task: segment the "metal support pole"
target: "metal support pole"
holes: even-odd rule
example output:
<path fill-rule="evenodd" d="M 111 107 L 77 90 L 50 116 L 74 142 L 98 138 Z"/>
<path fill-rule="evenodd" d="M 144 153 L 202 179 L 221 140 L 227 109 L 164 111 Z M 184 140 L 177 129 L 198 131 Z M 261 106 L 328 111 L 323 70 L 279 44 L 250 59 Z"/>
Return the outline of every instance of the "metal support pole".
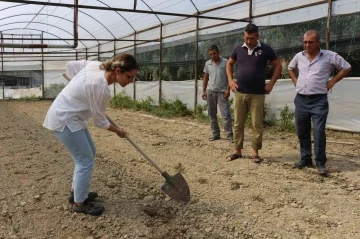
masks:
<path fill-rule="evenodd" d="M 87 48 L 85 48 L 86 52 L 85 54 L 86 58 L 87 61 L 88 59 L 88 52 Z"/>
<path fill-rule="evenodd" d="M 253 6 L 253 1 L 251 0 L 249 0 L 249 17 L 248 21 L 249 19 L 249 23 L 252 23 L 252 14 L 253 8 L 252 10 Z"/>
<path fill-rule="evenodd" d="M 162 53 L 163 47 L 162 42 L 163 30 L 162 32 L 163 24 L 161 24 L 160 27 L 160 42 L 159 59 L 159 70 L 158 68 L 159 74 L 159 105 L 161 105 L 162 99 Z"/>
<path fill-rule="evenodd" d="M 330 29 L 332 14 L 332 4 L 333 0 L 329 0 L 328 3 L 328 14 L 327 19 L 326 36 L 326 49 L 328 50 L 330 47 Z"/>
<path fill-rule="evenodd" d="M 173 16 L 189 18 L 197 18 L 217 20 L 225 21 L 238 22 L 248 22 L 245 20 L 240 19 L 224 18 L 218 17 L 204 16 L 198 15 L 196 16 L 192 14 L 185 14 L 165 12 L 161 12 L 150 10 L 152 11 L 144 10 L 136 10 L 125 8 L 114 8 L 106 6 L 85 5 L 83 4 L 78 5 L 77 3 L 73 4 L 58 3 L 52 2 L 47 1 L 47 2 L 42 1 L 26 0 L 0 0 L 0 2 L 7 2 L 27 4 L 36 5 L 49 6 L 53 6 L 73 8 L 76 6 L 76 8 L 87 9 L 91 9 L 107 11 L 126 12 L 138 13 L 147 14 L 153 15 L 154 14 L 158 15 Z M 323 0 L 326 1 L 328 0 Z"/>
<path fill-rule="evenodd" d="M 113 54 L 114 52 L 113 57 L 115 57 L 116 53 L 116 42 L 114 39 L 114 43 Z M 117 84 L 113 84 L 114 96 L 115 98 L 116 94 L 116 89 L 115 85 Z"/>
<path fill-rule="evenodd" d="M 19 52 L 4 52 L 4 55 L 13 55 L 10 57 L 21 56 L 18 58 L 22 58 L 25 55 L 32 55 L 29 57 L 33 57 L 32 56 L 36 57 L 40 57 L 41 56 L 41 52 L 21 52 L 17 51 Z M 42 54 L 47 55 L 75 55 L 76 53 L 77 52 L 57 51 L 55 52 L 45 52 Z M 87 55 L 90 56 L 98 56 L 98 51 L 90 52 L 92 51 L 87 51 L 88 54 L 93 54 L 91 55 Z M 100 54 L 112 52 L 114 50 L 106 51 L 100 52 Z M 48 56 L 51 57 L 57 57 L 55 56 Z M 38 56 L 34 56 L 35 55 L 39 55 Z M 83 55 L 83 52 L 79 52 L 82 53 Z M 75 57 L 73 56 L 72 56 L 70 57 Z M 41 40 L 40 38 L 39 40 Z"/>
<path fill-rule="evenodd" d="M 133 98 L 135 102 L 136 99 L 136 81 L 134 81 L 133 86 Z M 136 59 L 136 31 L 134 34 L 134 41 L 135 39 L 134 44 L 134 56 Z"/>
<path fill-rule="evenodd" d="M 79 7 L 78 0 L 74 0 L 74 3 L 72 7 L 74 8 L 74 19 L 73 24 L 74 34 L 74 44 L 72 45 L 58 45 L 38 44 L 14 44 L 13 42 L 11 43 L 0 43 L 0 47 L 1 46 L 9 48 L 56 48 L 73 48 L 75 49 L 78 45 L 78 9 Z M 44 3 L 40 5 L 42 5 L 46 6 L 48 4 L 44 4 Z M 27 4 L 23 2 L 21 2 L 24 4 Z M 39 4 L 42 2 L 38 2 Z M 31 4 L 33 3 L 28 3 Z"/>
<path fill-rule="evenodd" d="M 78 41 L 92 41 L 111 42 L 115 41 L 124 42 L 132 42 L 135 40 L 128 39 L 120 39 L 102 38 L 95 38 L 91 39 L 87 38 L 78 38 Z M 71 41 L 74 39 L 72 38 L 58 38 L 60 39 L 54 38 L 45 38 L 42 40 L 47 41 Z M 135 41 L 139 42 L 143 42 L 145 43 L 152 42 L 157 42 L 160 40 L 158 39 L 138 39 Z M 22 40 L 36 40 L 37 38 L 22 37 Z M 2 38 L 5 40 L 10 40 L 13 38 L 7 37 Z M 11 34 L 14 35 L 21 35 L 19 34 Z M 26 36 L 26 34 L 23 34 L 23 36 Z M 55 34 L 54 36 L 56 36 Z"/>
<path fill-rule="evenodd" d="M 98 61 L 100 61 L 100 44 L 98 44 Z"/>
<path fill-rule="evenodd" d="M 45 86 L 44 67 L 44 54 L 42 54 L 42 58 L 41 63 L 42 61 L 41 67 L 42 65 L 41 74 L 42 90 L 42 99 L 46 98 L 45 97 L 45 89 L 44 91 Z M 43 31 L 41 34 L 41 44 L 43 44 Z M 41 48 L 41 52 L 43 53 L 43 48 Z"/>
<path fill-rule="evenodd" d="M 1 64 L 2 80 L 2 85 L 3 97 L 4 100 L 5 96 L 5 87 L 4 72 L 4 68 L 3 63 L 4 65 L 3 55 L 4 49 L 5 48 L 1 47 Z M 3 43 L 3 36 L 2 32 L 0 32 L 1 38 L 1 43 Z"/>
<path fill-rule="evenodd" d="M 195 35 L 196 43 L 195 61 L 195 86 L 194 103 L 194 111 L 196 115 L 197 100 L 198 92 L 198 72 L 197 68 L 198 62 L 198 38 L 199 22 L 199 18 L 197 18 L 196 27 L 196 37 Z"/>

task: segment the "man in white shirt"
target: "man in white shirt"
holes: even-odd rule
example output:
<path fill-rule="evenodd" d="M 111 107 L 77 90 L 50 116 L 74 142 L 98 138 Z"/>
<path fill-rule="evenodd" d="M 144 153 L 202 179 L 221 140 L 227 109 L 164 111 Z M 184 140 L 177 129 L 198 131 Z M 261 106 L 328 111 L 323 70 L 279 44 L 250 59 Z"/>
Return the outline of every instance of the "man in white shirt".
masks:
<path fill-rule="evenodd" d="M 316 166 L 319 174 L 326 176 L 328 171 L 325 165 L 326 161 L 326 138 L 325 127 L 329 109 L 328 98 L 328 91 L 332 89 L 334 85 L 346 76 L 351 70 L 351 65 L 335 52 L 320 49 L 320 36 L 318 32 L 314 30 L 310 30 L 305 33 L 303 42 L 304 46 L 304 51 L 297 53 L 289 64 L 288 69 L 289 75 L 295 85 L 297 94 L 294 101 L 295 105 L 295 117 L 297 134 L 300 142 L 300 148 L 301 158 L 299 162 L 294 164 L 294 168 L 312 167 L 311 126 L 311 120 L 313 124 L 314 144 L 314 150 Z M 330 74 L 334 67 L 340 71 L 329 81 Z M 298 78 L 295 73 L 296 68 L 298 71 Z"/>

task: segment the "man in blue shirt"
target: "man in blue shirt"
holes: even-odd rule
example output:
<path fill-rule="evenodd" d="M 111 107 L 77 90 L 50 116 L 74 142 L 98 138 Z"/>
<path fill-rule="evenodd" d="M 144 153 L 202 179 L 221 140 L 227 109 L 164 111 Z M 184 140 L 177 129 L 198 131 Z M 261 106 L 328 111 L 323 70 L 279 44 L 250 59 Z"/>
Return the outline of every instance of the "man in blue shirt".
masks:
<path fill-rule="evenodd" d="M 252 133 L 252 156 L 250 157 L 254 163 L 260 163 L 261 159 L 258 152 L 262 147 L 263 123 L 265 99 L 265 94 L 269 94 L 280 75 L 282 70 L 282 66 L 280 61 L 272 48 L 268 45 L 259 41 L 258 27 L 254 24 L 248 24 L 245 29 L 244 34 L 244 44 L 237 46 L 227 64 L 226 70 L 230 88 L 235 93 L 234 100 L 234 141 L 235 147 L 232 153 L 226 159 L 227 162 L 242 157 L 242 153 L 244 137 L 244 128 L 247 115 L 249 111 L 251 118 L 253 128 Z M 266 68 L 269 60 L 274 67 L 274 71 L 269 83 L 266 83 Z M 236 81 L 233 80 L 233 65 L 237 63 Z"/>
<path fill-rule="evenodd" d="M 326 138 L 325 127 L 329 108 L 327 92 L 338 82 L 350 72 L 351 68 L 350 64 L 335 52 L 320 49 L 320 36 L 318 32 L 314 30 L 309 30 L 304 35 L 303 41 L 304 47 L 304 51 L 297 53 L 288 66 L 289 75 L 295 85 L 297 94 L 294 101 L 295 105 L 295 117 L 297 133 L 300 143 L 301 158 L 299 162 L 294 164 L 294 168 L 312 167 L 311 126 L 311 119 L 313 124 L 314 146 L 314 150 L 316 166 L 319 174 L 326 176 L 328 171 L 325 165 L 326 161 Z M 340 71 L 329 81 L 330 75 L 334 67 Z M 295 73 L 295 69 L 298 69 L 298 78 Z"/>

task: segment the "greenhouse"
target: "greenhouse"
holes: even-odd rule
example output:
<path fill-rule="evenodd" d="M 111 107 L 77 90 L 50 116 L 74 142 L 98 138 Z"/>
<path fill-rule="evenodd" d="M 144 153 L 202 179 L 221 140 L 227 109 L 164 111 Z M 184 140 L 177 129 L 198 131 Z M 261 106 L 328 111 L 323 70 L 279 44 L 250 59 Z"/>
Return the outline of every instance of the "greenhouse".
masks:
<path fill-rule="evenodd" d="M 360 239 L 360 146 L 360 0 L 0 0 L 0 239 L 36 238 L 95 239 L 321 239 Z M 210 72 L 221 79 L 222 91 L 212 91 L 209 86 Z M 256 88 L 260 92 L 241 92 L 242 84 Z M 233 77 L 250 70 L 252 77 Z M 253 46 L 248 45 L 248 35 L 252 36 Z M 249 24 L 256 32 L 248 33 Z"/>

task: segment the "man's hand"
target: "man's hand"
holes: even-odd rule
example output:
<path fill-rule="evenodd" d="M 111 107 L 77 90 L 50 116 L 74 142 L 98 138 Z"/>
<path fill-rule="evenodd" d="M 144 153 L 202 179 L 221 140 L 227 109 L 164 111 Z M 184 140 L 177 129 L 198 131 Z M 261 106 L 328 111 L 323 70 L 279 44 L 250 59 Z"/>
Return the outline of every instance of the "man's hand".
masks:
<path fill-rule="evenodd" d="M 265 86 L 264 90 L 265 88 L 265 93 L 268 94 L 270 94 L 271 90 L 272 92 L 273 86 L 271 83 L 267 83 L 266 82 Z"/>
<path fill-rule="evenodd" d="M 236 82 L 232 79 L 229 81 L 229 86 L 231 90 L 231 91 L 236 92 L 238 88 L 238 86 Z"/>
<path fill-rule="evenodd" d="M 230 90 L 226 89 L 224 93 L 224 98 L 227 99 L 229 98 L 230 94 Z"/>
<path fill-rule="evenodd" d="M 330 80 L 326 82 L 326 86 L 329 92 L 332 88 L 333 88 L 336 82 L 332 79 L 333 80 Z"/>
<path fill-rule="evenodd" d="M 207 99 L 207 96 L 206 91 L 203 91 L 201 95 L 202 99 L 205 100 Z"/>
<path fill-rule="evenodd" d="M 116 133 L 119 137 L 124 138 L 127 133 L 124 129 L 120 128 L 119 127 Z"/>
<path fill-rule="evenodd" d="M 329 92 L 330 91 L 331 91 L 335 84 L 341 80 L 348 75 L 352 68 L 350 66 L 347 70 L 342 69 L 330 80 L 326 82 L 326 86 Z"/>
<path fill-rule="evenodd" d="M 296 78 L 294 79 L 292 79 L 292 81 L 295 87 L 296 87 L 296 86 L 298 79 Z"/>
<path fill-rule="evenodd" d="M 289 68 L 288 72 L 289 76 L 291 79 L 295 87 L 296 87 L 297 81 L 298 79 L 296 75 L 295 70 L 290 70 Z"/>

